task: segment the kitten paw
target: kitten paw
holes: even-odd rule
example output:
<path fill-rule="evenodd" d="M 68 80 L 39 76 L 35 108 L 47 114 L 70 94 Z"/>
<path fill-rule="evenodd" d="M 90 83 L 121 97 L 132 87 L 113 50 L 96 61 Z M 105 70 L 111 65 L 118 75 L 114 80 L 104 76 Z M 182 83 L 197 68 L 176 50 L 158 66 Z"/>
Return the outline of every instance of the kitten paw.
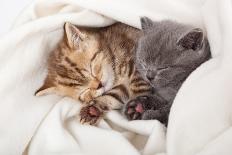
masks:
<path fill-rule="evenodd" d="M 91 101 L 88 106 L 82 107 L 82 109 L 80 111 L 80 122 L 83 124 L 87 124 L 94 125 L 98 124 L 98 123 L 103 116 L 106 110 L 107 112 L 108 108 L 104 106 L 97 104 L 96 103 L 98 102 L 94 101 Z"/>
<path fill-rule="evenodd" d="M 83 125 L 84 124 L 86 123 L 92 125 L 96 125 L 99 121 L 103 114 L 103 113 L 97 106 L 93 105 L 90 105 L 83 107 L 80 112 L 80 121 Z"/>
<path fill-rule="evenodd" d="M 124 114 L 125 114 L 128 120 L 138 120 L 142 119 L 142 116 L 145 110 L 144 103 L 142 101 L 147 99 L 147 97 L 146 96 L 142 96 L 140 97 L 139 97 L 127 103 Z"/>

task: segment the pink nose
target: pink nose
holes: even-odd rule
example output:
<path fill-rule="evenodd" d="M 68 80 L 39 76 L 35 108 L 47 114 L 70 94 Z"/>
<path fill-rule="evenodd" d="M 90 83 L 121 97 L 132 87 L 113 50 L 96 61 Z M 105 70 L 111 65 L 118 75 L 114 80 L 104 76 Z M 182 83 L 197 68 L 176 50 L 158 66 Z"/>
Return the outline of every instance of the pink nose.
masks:
<path fill-rule="evenodd" d="M 90 82 L 90 87 L 94 89 L 98 89 L 104 86 L 102 84 L 101 81 L 98 80 L 94 80 Z"/>
<path fill-rule="evenodd" d="M 99 84 L 97 88 L 98 89 L 102 88 L 103 86 L 101 82 L 99 82 Z"/>

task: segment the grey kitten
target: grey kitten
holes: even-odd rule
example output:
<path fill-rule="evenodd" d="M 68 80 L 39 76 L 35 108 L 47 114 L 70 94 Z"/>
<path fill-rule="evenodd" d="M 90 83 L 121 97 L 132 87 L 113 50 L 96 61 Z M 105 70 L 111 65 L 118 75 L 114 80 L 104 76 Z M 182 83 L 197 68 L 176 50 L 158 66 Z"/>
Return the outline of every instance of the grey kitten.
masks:
<path fill-rule="evenodd" d="M 189 75 L 193 71 L 204 62 L 208 60 L 211 56 L 209 44 L 207 39 L 204 35 L 202 30 L 191 26 L 178 23 L 169 20 L 158 22 L 154 22 L 148 18 L 144 17 L 140 19 L 144 35 L 140 38 L 136 52 L 136 56 L 135 60 L 138 71 L 141 73 L 142 77 L 152 85 L 154 89 L 153 95 L 141 96 L 127 103 L 124 109 L 124 113 L 129 120 L 140 119 L 158 119 L 163 123 L 167 124 L 170 108 L 177 93 L 182 84 Z"/>

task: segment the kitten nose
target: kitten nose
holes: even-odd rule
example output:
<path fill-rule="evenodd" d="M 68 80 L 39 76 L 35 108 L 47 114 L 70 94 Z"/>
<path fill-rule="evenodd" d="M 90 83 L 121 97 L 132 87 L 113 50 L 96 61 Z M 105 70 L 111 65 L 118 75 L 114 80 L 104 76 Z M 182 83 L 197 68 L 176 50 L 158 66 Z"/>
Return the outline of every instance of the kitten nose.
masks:
<path fill-rule="evenodd" d="M 154 71 L 148 70 L 146 74 L 147 79 L 150 81 L 151 81 L 155 78 L 156 74 Z"/>
<path fill-rule="evenodd" d="M 102 85 L 101 81 L 97 80 L 94 80 L 90 82 L 90 87 L 94 89 L 99 89 L 104 86 Z"/>
<path fill-rule="evenodd" d="M 99 82 L 99 84 L 97 88 L 98 89 L 102 88 L 103 86 L 101 82 Z"/>

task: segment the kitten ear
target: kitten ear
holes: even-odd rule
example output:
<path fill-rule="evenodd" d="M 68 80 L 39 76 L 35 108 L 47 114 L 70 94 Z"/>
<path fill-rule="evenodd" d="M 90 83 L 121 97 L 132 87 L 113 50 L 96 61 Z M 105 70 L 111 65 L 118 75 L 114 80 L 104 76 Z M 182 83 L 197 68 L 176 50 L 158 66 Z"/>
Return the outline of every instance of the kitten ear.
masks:
<path fill-rule="evenodd" d="M 194 29 L 193 29 L 189 32 L 183 36 L 178 40 L 177 44 L 187 49 L 189 49 L 196 50 L 201 48 L 203 43 L 204 38 L 203 31 L 201 29 L 197 28 L 196 28 Z"/>
<path fill-rule="evenodd" d="M 66 38 L 67 40 L 66 39 L 68 46 L 72 49 L 77 49 L 80 41 L 81 40 L 81 36 L 83 35 L 78 28 L 73 25 L 70 23 L 66 22 L 64 26 Z"/>
<path fill-rule="evenodd" d="M 150 18 L 146 17 L 144 17 L 140 18 L 140 19 L 142 30 L 146 30 L 154 25 L 154 23 Z"/>
<path fill-rule="evenodd" d="M 57 92 L 56 91 L 56 86 L 51 82 L 50 81 L 47 77 L 46 80 L 45 80 L 43 85 L 35 92 L 35 96 L 41 96 L 49 94 Z"/>

